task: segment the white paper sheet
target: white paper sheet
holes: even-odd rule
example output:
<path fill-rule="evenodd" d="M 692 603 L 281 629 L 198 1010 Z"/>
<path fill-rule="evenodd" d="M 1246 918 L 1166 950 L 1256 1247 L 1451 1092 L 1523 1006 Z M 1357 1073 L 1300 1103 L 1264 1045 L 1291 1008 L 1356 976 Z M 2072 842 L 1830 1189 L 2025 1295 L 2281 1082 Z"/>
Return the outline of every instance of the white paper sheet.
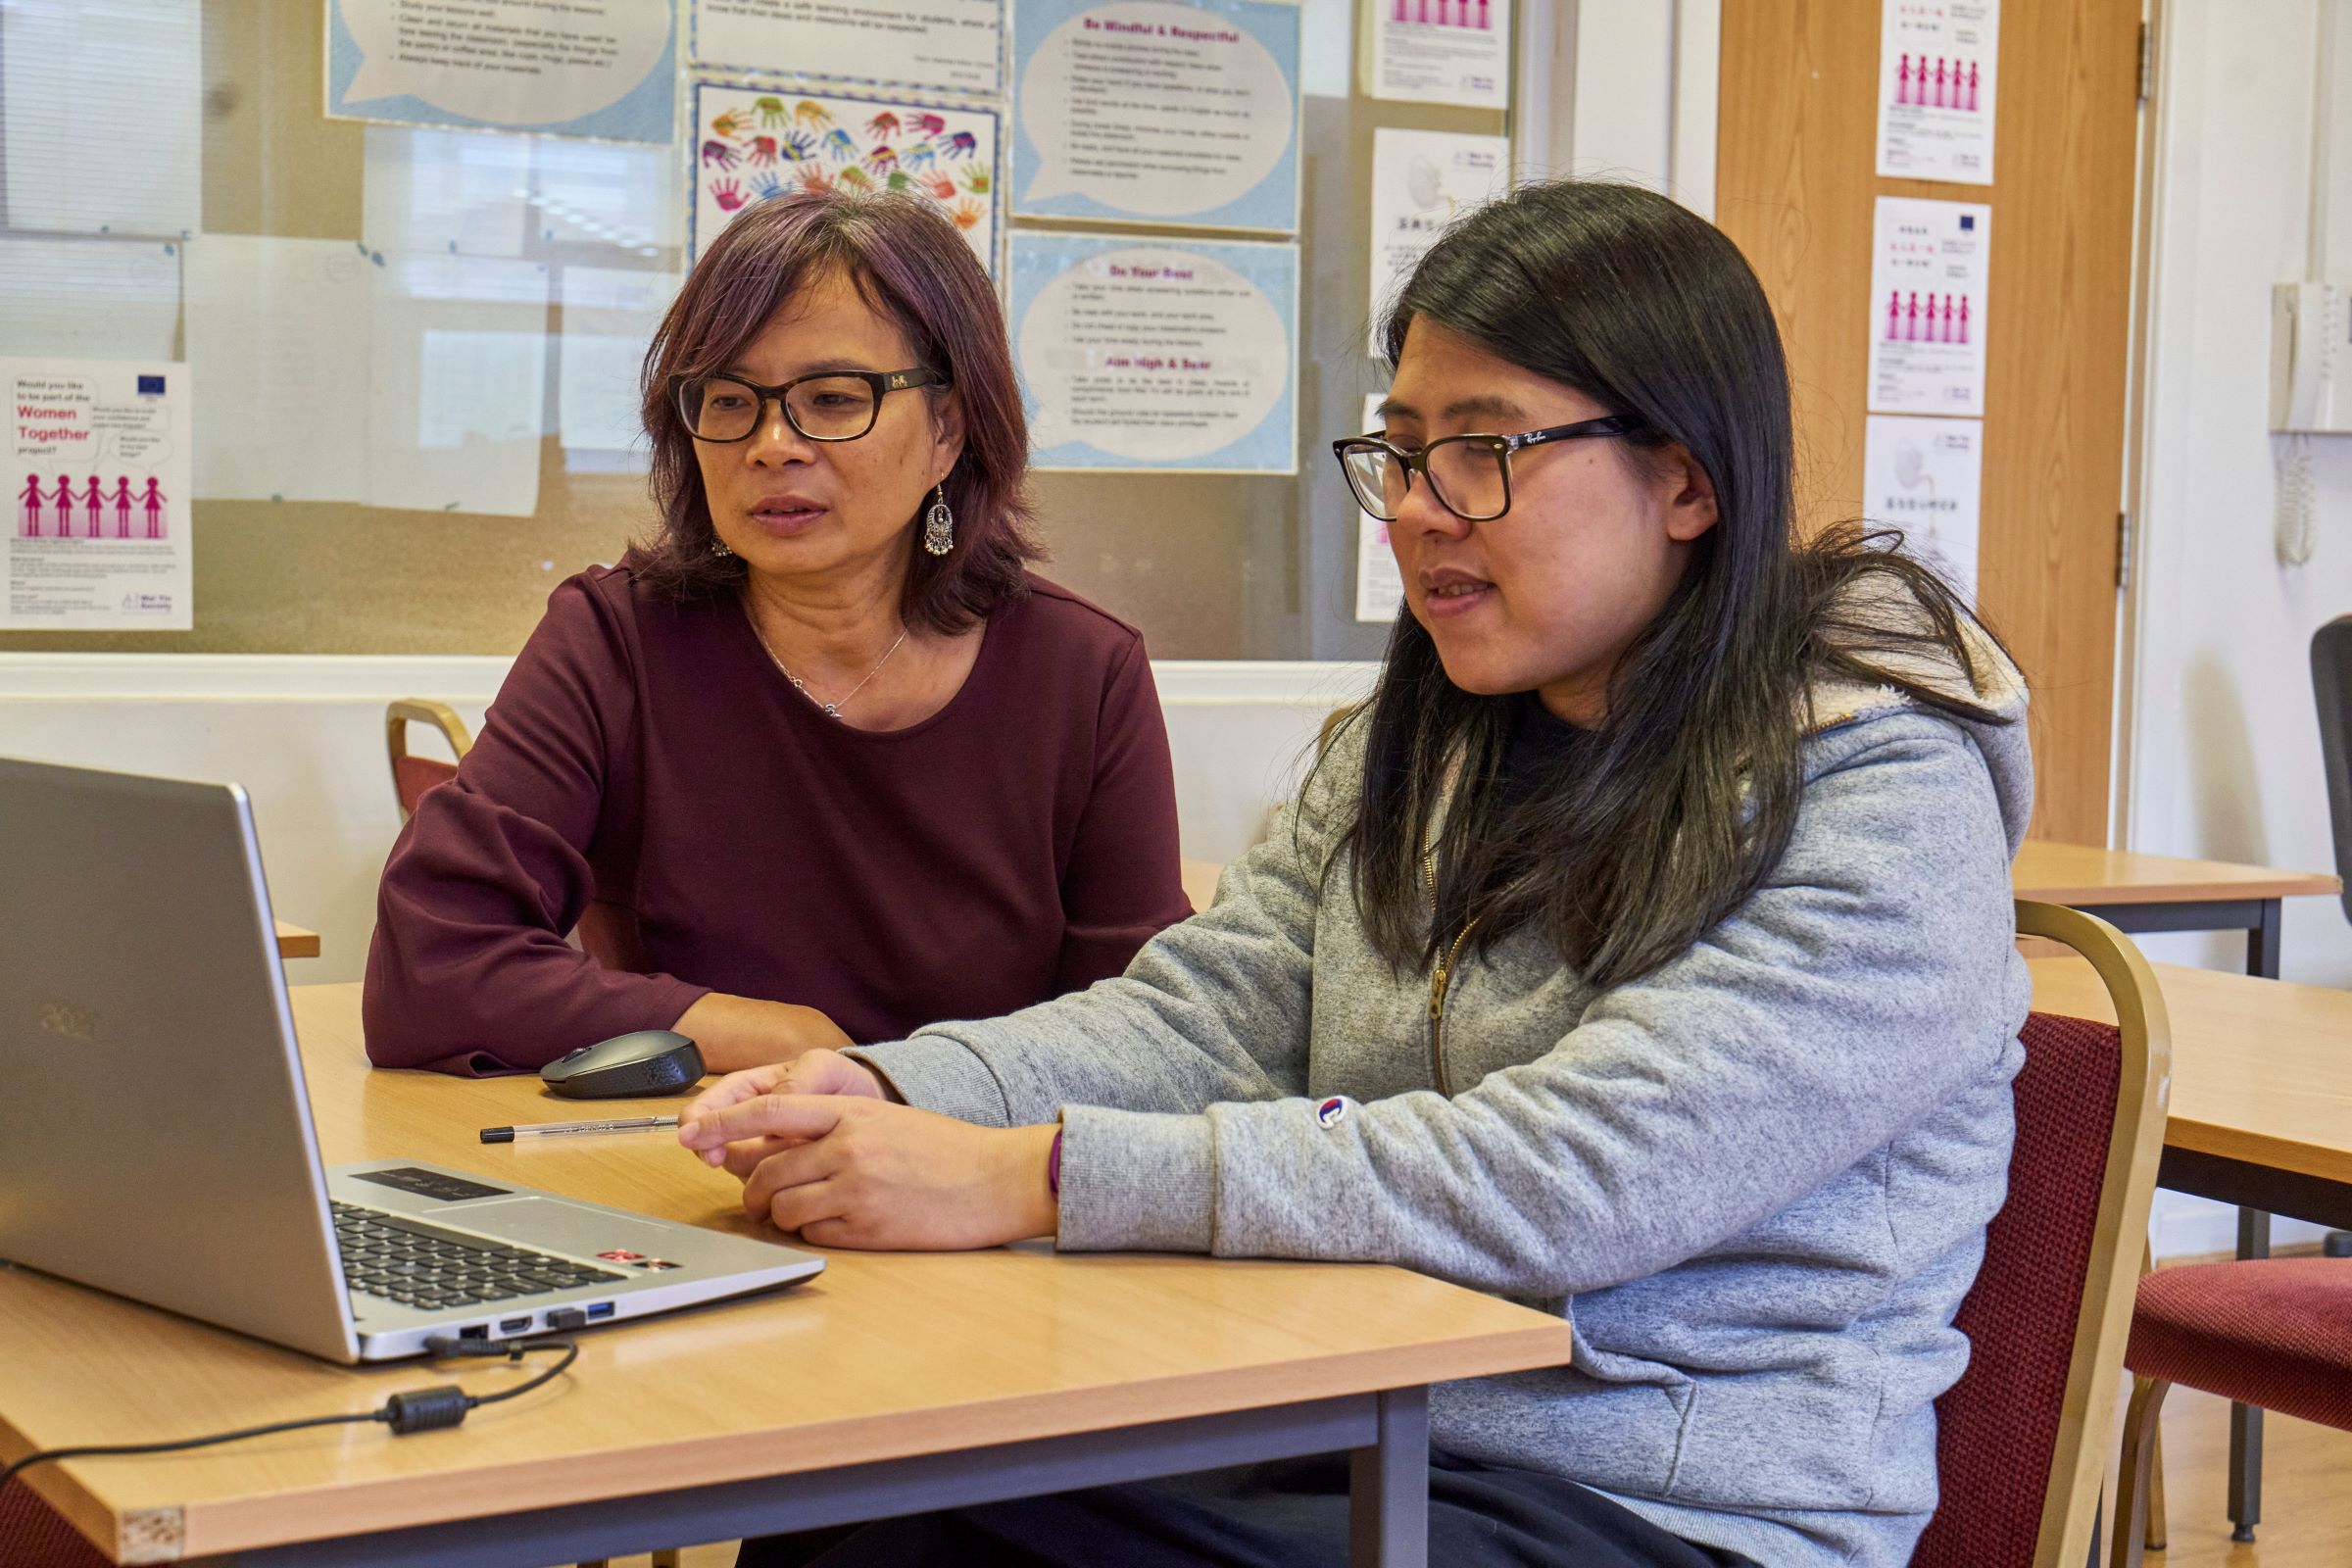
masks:
<path fill-rule="evenodd" d="M 173 240 L 0 236 L 0 355 L 65 358 L 172 360 L 180 313 L 180 245 Z"/>
<path fill-rule="evenodd" d="M 0 358 L 0 394 L 8 397 L 12 522 L 6 537 L 5 600 L 0 600 L 0 628 L 56 630 L 186 629 L 192 626 L 190 377 L 186 366 L 163 361 Z"/>
<path fill-rule="evenodd" d="M 1999 0 L 1882 0 L 1877 166 L 1880 176 L 1992 184 Z"/>
<path fill-rule="evenodd" d="M 369 368 L 370 406 L 367 503 L 377 507 L 524 516 L 536 514 L 544 411 L 548 272 L 540 263 L 444 255 L 393 257 L 378 273 L 371 301 Z"/>
<path fill-rule="evenodd" d="M 207 499 L 360 502 L 365 498 L 369 303 L 375 268 L 362 248 L 349 241 L 205 234 L 185 246 L 187 362 L 209 391 L 195 421 L 195 494 Z"/>
<path fill-rule="evenodd" d="M 1359 622 L 1382 623 L 1393 621 L 1402 604 L 1402 581 L 1389 538 L 1389 526 L 1358 507 L 1358 518 L 1354 603 L 1354 619 Z M 1366 395 L 1358 433 L 1379 429 L 1378 411 L 1387 394 L 1375 393 Z"/>
<path fill-rule="evenodd" d="M 640 412 L 639 378 L 650 339 L 681 283 L 675 273 L 569 267 L 561 273 L 562 331 L 559 346 L 559 426 L 569 464 L 571 451 L 642 452 L 645 446 Z"/>
<path fill-rule="evenodd" d="M 1875 211 L 1870 330 L 1872 347 L 1868 407 L 1871 412 L 1982 416 L 1984 408 L 1990 207 L 1983 204 L 1880 196 Z"/>
<path fill-rule="evenodd" d="M 1370 353 L 1376 358 L 1384 352 L 1379 333 L 1386 308 L 1446 224 L 1461 211 L 1491 198 L 1507 185 L 1510 175 L 1509 138 L 1378 126 L 1374 133 L 1371 246 Z"/>
<path fill-rule="evenodd" d="M 648 257 L 685 244 L 684 189 L 687 176 L 678 157 L 669 149 L 550 138 L 532 138 L 532 182 L 534 213 L 542 241 L 553 243 L 604 242 Z"/>
<path fill-rule="evenodd" d="M 1360 0 L 1371 15 L 1371 48 L 1367 58 L 1365 91 L 1376 98 L 1507 110 L 1510 102 L 1509 36 L 1509 0 Z"/>
<path fill-rule="evenodd" d="M 547 272 L 537 262 L 448 255 L 381 255 L 342 241 L 206 235 L 188 244 L 188 358 L 210 389 L 197 425 L 196 491 L 205 498 L 348 502 L 386 507 L 521 515 L 535 514 L 544 401 Z"/>
<path fill-rule="evenodd" d="M 4 165 L 8 220 L 11 228 L 180 238 L 201 226 L 201 28 L 199 0 L 107 0 L 106 4 L 24 3 L 0 4 L 0 95 L 6 110 L 0 124 L 0 165 Z"/>
<path fill-rule="evenodd" d="M 512 258 L 523 255 L 531 207 L 530 173 L 533 143 L 530 138 L 378 124 L 365 126 L 362 235 L 371 248 L 388 252 L 444 252 Z"/>
<path fill-rule="evenodd" d="M 691 0 L 692 59 L 712 70 L 740 72 L 790 70 L 794 74 L 835 77 L 870 85 L 892 85 L 994 94 L 1000 89 L 1004 0 Z"/>
<path fill-rule="evenodd" d="M 1973 608 L 1976 602 L 1981 525 L 1982 420 L 1871 415 L 1866 421 L 1864 516 L 1870 521 L 1899 528 L 1905 536 L 1907 552 L 1935 564 Z"/>

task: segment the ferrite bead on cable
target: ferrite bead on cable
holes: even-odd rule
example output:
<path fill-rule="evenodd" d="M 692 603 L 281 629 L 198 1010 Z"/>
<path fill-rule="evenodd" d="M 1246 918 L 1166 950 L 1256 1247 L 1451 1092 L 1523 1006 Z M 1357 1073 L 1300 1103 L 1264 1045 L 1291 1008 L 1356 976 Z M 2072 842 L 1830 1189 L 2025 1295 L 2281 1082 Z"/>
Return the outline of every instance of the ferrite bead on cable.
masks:
<path fill-rule="evenodd" d="M 395 1434 L 404 1435 L 416 1432 L 457 1427 L 464 1421 L 472 1401 L 462 1388 L 451 1385 L 394 1394 L 386 1402 L 386 1419 Z"/>

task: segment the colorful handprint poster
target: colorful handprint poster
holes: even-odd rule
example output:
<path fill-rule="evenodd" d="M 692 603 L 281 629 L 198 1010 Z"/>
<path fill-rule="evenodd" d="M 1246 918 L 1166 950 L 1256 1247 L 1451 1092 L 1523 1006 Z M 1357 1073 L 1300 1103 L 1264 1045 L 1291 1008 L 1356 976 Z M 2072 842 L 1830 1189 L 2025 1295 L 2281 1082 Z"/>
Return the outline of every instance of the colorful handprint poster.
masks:
<path fill-rule="evenodd" d="M 191 463 L 189 373 L 185 364 L 150 361 L 0 358 L 0 392 L 9 403 L 11 525 L 0 538 L 6 580 L 0 584 L 0 628 L 63 630 L 185 630 L 192 626 Z"/>
<path fill-rule="evenodd" d="M 1014 0 L 1015 163 L 1020 174 L 1011 205 L 1018 216 L 1296 233 L 1299 225 L 1301 162 L 1299 151 L 1300 7 L 1286 0 Z"/>
<path fill-rule="evenodd" d="M 785 73 L 899 91 L 997 94 L 1001 89 L 1004 0 L 858 0 L 854 5 L 835 0 L 690 0 L 690 56 L 695 65 L 712 73 Z"/>
<path fill-rule="evenodd" d="M 999 116 L 988 110 L 926 105 L 897 98 L 845 96 L 705 80 L 695 85 L 695 181 L 691 244 L 696 261 L 725 224 L 753 204 L 797 190 L 902 191 L 932 200 L 955 222 L 992 275 L 996 273 L 1000 162 Z"/>

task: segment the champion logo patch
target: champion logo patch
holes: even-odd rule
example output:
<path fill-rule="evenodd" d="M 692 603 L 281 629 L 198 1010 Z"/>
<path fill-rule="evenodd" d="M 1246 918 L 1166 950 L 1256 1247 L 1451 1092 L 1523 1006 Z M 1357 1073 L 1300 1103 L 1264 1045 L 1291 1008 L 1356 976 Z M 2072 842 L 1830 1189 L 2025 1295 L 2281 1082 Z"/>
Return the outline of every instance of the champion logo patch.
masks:
<path fill-rule="evenodd" d="M 1348 1101 L 1340 1096 L 1323 1101 L 1316 1108 L 1316 1117 L 1320 1125 L 1326 1128 L 1334 1126 L 1344 1118 L 1350 1107 Z"/>

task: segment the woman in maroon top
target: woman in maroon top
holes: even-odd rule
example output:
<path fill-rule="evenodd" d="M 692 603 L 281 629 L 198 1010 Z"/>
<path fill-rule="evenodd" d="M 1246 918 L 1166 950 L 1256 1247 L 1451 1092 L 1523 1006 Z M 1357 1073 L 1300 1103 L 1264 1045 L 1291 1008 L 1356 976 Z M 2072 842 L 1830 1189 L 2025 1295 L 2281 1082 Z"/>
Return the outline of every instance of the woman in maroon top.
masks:
<path fill-rule="evenodd" d="M 812 1046 L 896 1038 L 939 1017 L 998 1015 L 1119 972 L 1149 936 L 1190 912 L 1179 884 L 1171 763 L 1146 653 L 1136 630 L 1025 570 L 1038 556 L 1022 492 L 1028 440 L 994 288 L 953 224 L 914 199 L 804 195 L 763 202 L 725 228 L 689 277 L 649 351 L 644 411 L 662 523 L 649 545 L 559 586 L 454 781 L 425 794 L 385 867 L 364 999 L 368 1051 L 376 1064 L 482 1073 L 538 1066 L 576 1047 L 636 1029 L 669 1027 L 695 1038 L 716 1071 L 790 1057 Z"/>

